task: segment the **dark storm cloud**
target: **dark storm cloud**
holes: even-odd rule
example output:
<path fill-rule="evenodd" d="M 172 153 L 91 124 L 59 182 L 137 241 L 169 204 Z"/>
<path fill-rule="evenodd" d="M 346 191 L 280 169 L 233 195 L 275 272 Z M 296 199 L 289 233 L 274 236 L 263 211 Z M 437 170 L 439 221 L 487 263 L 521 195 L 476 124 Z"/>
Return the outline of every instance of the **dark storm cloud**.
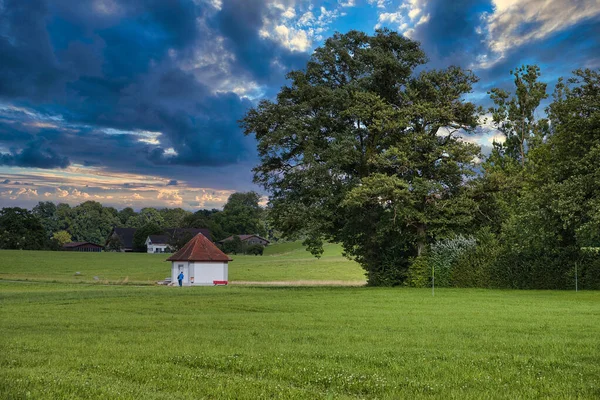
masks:
<path fill-rule="evenodd" d="M 66 157 L 58 155 L 54 150 L 48 147 L 45 140 L 37 140 L 29 143 L 22 150 L 11 149 L 11 153 L 6 153 L 0 154 L 0 165 L 23 167 L 31 167 L 47 169 L 60 168 L 65 168 L 70 165 L 70 160 Z"/>
<path fill-rule="evenodd" d="M 228 68 L 233 74 L 260 83 L 283 82 L 284 70 L 301 65 L 308 55 L 295 55 L 275 42 L 259 38 L 258 32 L 264 16 L 271 12 L 261 0 L 225 2 L 221 11 L 190 0 L 171 1 L 149 0 L 98 3 L 36 0 L 26 1 L 5 0 L 0 7 L 0 101 L 32 111 L 37 115 L 18 116 L 16 111 L 0 113 L 0 129 L 0 145 L 14 150 L 2 154 L 2 164 L 49 168 L 64 167 L 71 162 L 122 171 L 135 162 L 137 169 L 146 168 L 148 173 L 156 166 L 212 166 L 227 165 L 255 158 L 254 140 L 243 136 L 237 122 L 251 105 L 250 101 L 233 93 L 217 92 L 198 81 L 193 71 L 181 66 L 195 63 L 195 49 L 209 47 L 218 35 L 225 37 L 225 50 L 233 54 Z M 133 132 L 138 131 L 160 132 L 159 144 L 141 140 L 136 134 L 106 135 L 107 128 Z M 56 129 L 35 129 L 26 123 L 38 121 L 38 114 L 56 116 Z M 44 148 L 33 139 L 34 134 L 44 139 Z M 97 3 L 111 9 L 97 10 Z M 225 79 L 217 70 L 213 75 Z"/>
<path fill-rule="evenodd" d="M 170 180 L 167 184 L 167 186 L 176 186 L 178 185 L 178 181 L 176 180 Z"/>

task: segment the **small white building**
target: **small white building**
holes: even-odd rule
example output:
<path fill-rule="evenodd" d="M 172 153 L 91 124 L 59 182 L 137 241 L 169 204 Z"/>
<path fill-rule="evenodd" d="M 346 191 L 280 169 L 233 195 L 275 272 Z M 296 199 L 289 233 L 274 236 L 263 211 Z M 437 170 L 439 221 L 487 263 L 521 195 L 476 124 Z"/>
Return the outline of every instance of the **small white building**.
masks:
<path fill-rule="evenodd" d="M 173 283 L 177 284 L 177 278 L 182 271 L 184 275 L 183 285 L 188 286 L 201 286 L 227 284 L 228 280 L 228 262 L 232 260 L 208 239 L 200 233 L 195 236 L 177 252 L 166 260 L 172 263 L 171 279 Z"/>
<path fill-rule="evenodd" d="M 149 235 L 147 238 L 145 243 L 147 247 L 147 253 L 165 253 L 168 246 L 169 246 L 168 241 L 168 236 L 164 235 Z"/>

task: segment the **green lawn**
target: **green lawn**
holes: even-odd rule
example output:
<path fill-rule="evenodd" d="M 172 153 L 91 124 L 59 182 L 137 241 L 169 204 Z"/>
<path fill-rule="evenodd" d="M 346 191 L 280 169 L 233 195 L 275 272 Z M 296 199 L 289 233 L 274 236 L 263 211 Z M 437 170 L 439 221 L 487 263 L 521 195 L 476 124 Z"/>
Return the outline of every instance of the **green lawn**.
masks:
<path fill-rule="evenodd" d="M 164 261 L 169 255 L 137 253 L 95 253 L 20 251 L 0 250 L 0 280 L 25 280 L 67 282 L 87 282 L 151 284 L 170 275 L 170 263 Z M 300 245 L 299 241 L 290 243 L 276 244 L 266 247 L 264 256 L 233 256 L 234 261 L 229 264 L 229 281 L 287 281 L 304 280 L 361 282 L 365 280 L 363 271 L 358 264 L 343 257 L 339 245 L 327 244 L 323 256 L 319 259 L 315 258 Z"/>
<path fill-rule="evenodd" d="M 456 289 L 440 289 L 433 298 L 429 290 L 372 288 L 151 287 L 0 282 L 0 399 L 25 398 L 56 399 L 69 398 L 118 399 L 279 398 L 438 398 L 442 399 L 523 398 L 600 398 L 600 292 L 510 291 Z"/>

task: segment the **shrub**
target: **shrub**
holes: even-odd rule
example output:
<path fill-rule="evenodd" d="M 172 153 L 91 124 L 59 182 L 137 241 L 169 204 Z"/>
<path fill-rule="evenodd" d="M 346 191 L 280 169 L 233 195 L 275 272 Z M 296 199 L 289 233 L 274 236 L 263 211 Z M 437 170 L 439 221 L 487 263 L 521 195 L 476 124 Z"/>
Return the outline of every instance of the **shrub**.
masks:
<path fill-rule="evenodd" d="M 489 287 L 493 285 L 491 278 L 491 272 L 492 266 L 496 260 L 500 248 L 498 241 L 493 233 L 487 228 L 477 233 L 476 238 L 476 245 L 465 248 L 465 251 L 456 258 L 455 263 L 451 270 L 451 286 L 460 287 Z"/>
<path fill-rule="evenodd" d="M 246 248 L 246 254 L 253 255 L 263 255 L 264 248 L 262 245 L 258 244 L 252 244 Z"/>
<path fill-rule="evenodd" d="M 429 257 L 429 262 L 435 271 L 435 282 L 436 286 L 445 287 L 451 286 L 452 280 L 452 270 L 458 258 L 476 246 L 476 239 L 472 237 L 466 237 L 459 235 L 451 239 L 442 240 L 432 245 Z"/>
<path fill-rule="evenodd" d="M 227 241 L 223 242 L 222 247 L 223 252 L 224 252 L 228 254 L 234 253 L 233 254 L 243 253 L 243 244 L 239 236 L 235 235 L 234 235 L 232 239 Z"/>
<path fill-rule="evenodd" d="M 414 259 L 413 260 L 408 270 L 406 282 L 406 285 L 419 288 L 428 287 L 431 283 L 431 265 L 427 256 L 421 256 Z"/>

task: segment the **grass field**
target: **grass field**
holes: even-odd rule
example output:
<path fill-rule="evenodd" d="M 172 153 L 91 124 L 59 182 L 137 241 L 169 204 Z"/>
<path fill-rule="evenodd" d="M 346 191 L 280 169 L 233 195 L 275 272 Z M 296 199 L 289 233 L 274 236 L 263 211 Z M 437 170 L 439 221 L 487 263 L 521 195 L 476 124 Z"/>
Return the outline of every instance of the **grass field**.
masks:
<path fill-rule="evenodd" d="M 151 287 L 0 282 L 0 399 L 24 398 L 161 399 L 231 398 L 240 399 L 275 398 L 441 398 L 472 399 L 493 398 L 600 398 L 600 292 L 505 291 L 456 289 L 439 290 L 433 298 L 429 290 L 369 288 Z"/>
<path fill-rule="evenodd" d="M 22 280 L 68 282 L 83 282 L 152 284 L 170 275 L 170 263 L 164 261 L 169 255 L 161 254 L 129 253 L 95 253 L 20 251 L 0 250 L 0 280 Z M 319 259 L 315 258 L 300 245 L 299 241 L 268 246 L 263 256 L 231 256 L 235 260 L 229 264 L 229 281 L 294 281 L 299 280 L 360 282 L 365 280 L 363 271 L 358 264 L 343 257 L 339 245 L 327 244 L 323 256 Z"/>

